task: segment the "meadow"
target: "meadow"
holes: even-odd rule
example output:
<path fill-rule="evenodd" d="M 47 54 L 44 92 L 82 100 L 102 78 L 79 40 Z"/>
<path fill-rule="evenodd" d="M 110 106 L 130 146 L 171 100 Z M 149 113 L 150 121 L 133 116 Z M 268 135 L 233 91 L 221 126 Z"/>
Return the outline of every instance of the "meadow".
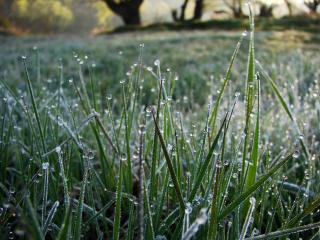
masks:
<path fill-rule="evenodd" d="M 320 77 L 319 33 L 308 33 L 292 31 L 253 33 L 253 24 L 249 32 L 198 31 L 126 33 L 83 38 L 71 36 L 1 37 L 0 64 L 1 73 L 0 88 L 0 159 L 0 239 L 233 239 L 320 239 L 319 151 L 320 131 L 320 103 L 319 99 Z"/>

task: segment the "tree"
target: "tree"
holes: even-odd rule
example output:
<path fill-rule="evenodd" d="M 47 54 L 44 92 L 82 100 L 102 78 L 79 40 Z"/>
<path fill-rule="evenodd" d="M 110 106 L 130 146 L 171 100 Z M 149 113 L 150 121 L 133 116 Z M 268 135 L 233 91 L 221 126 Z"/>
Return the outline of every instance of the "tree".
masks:
<path fill-rule="evenodd" d="M 73 20 L 73 13 L 70 6 L 72 0 L 52 0 L 48 1 L 38 0 L 0 0 L 1 5 L 0 14 L 4 16 L 10 23 L 19 28 L 30 31 L 49 32 L 58 30 L 62 30 L 69 26 Z"/>
<path fill-rule="evenodd" d="M 202 16 L 203 12 L 204 4 L 204 0 L 195 0 L 196 2 L 195 1 L 195 6 L 193 20 L 200 20 Z"/>
<path fill-rule="evenodd" d="M 189 0 L 184 0 L 184 1 L 180 8 L 180 16 L 178 16 L 178 12 L 177 9 L 172 10 L 172 17 L 175 22 L 181 21 L 179 22 L 185 21 L 185 13 Z"/>
<path fill-rule="evenodd" d="M 304 3 L 309 9 L 311 14 L 315 14 L 317 13 L 317 9 L 320 4 L 320 0 L 305 0 Z"/>
<path fill-rule="evenodd" d="M 284 0 L 285 3 L 288 9 L 289 15 L 290 16 L 294 15 L 293 14 L 293 8 L 292 4 L 290 0 Z"/>
<path fill-rule="evenodd" d="M 275 5 L 273 4 L 267 4 L 263 2 L 259 2 L 259 9 L 260 11 L 259 16 L 262 17 L 272 17 L 273 15 L 273 10 L 275 7 Z"/>
<path fill-rule="evenodd" d="M 110 9 L 113 12 L 120 17 L 123 21 L 125 25 L 141 25 L 140 9 L 141 4 L 142 6 L 143 0 L 122 0 L 118 1 L 114 0 L 103 0 L 107 5 Z"/>
<path fill-rule="evenodd" d="M 224 2 L 227 6 L 232 12 L 233 16 L 236 18 L 241 18 L 245 15 L 243 13 L 242 6 L 243 0 L 223 0 Z"/>

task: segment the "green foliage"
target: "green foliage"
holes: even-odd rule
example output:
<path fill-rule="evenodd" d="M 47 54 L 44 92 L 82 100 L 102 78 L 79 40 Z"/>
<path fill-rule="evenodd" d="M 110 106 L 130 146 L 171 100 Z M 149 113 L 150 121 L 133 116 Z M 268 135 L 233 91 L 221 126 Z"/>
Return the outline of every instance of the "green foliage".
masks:
<path fill-rule="evenodd" d="M 13 14 L 15 14 L 22 21 L 27 21 L 29 25 L 28 27 L 34 28 L 42 26 L 47 29 L 62 29 L 70 25 L 73 20 L 73 13 L 71 7 L 70 1 L 52 0 L 48 1 L 42 0 L 14 0 L 12 7 Z"/>
<path fill-rule="evenodd" d="M 240 33 L 186 32 L 184 38 L 174 33 L 140 35 L 137 40 L 122 36 L 72 41 L 40 38 L 4 39 L 5 48 L 1 50 L 0 66 L 7 70 L 1 75 L 0 88 L 0 155 L 0 199 L 0 233 L 5 239 L 12 236 L 32 239 L 57 238 L 135 239 L 138 235 L 148 239 L 164 236 L 168 239 L 244 239 L 254 237 L 265 239 L 282 236 L 307 239 L 317 234 L 319 211 L 319 138 L 320 134 L 319 71 L 320 58 L 311 48 L 296 51 L 296 45 L 275 43 L 279 33 L 259 33 L 249 39 Z M 250 126 L 247 135 L 243 135 L 244 126 Z M 28 56 L 22 60 L 17 57 L 22 53 Z M 36 44 L 39 48 L 27 49 Z M 55 60 L 62 57 L 57 66 Z M 251 83 L 254 90 L 248 90 Z M 244 159 L 244 146 L 247 152 Z"/>

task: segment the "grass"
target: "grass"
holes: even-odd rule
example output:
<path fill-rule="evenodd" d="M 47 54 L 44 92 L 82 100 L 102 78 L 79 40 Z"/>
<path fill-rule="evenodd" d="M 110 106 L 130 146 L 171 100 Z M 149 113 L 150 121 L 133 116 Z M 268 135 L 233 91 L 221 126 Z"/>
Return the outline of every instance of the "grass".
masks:
<path fill-rule="evenodd" d="M 1 50 L 1 75 L 0 182 L 0 235 L 4 239 L 67 239 L 72 238 L 123 239 L 269 239 L 288 236 L 292 239 L 319 239 L 319 168 L 320 114 L 319 93 L 320 59 L 317 44 L 302 41 L 313 37 L 305 33 L 293 33 L 301 37 L 299 41 L 284 43 L 279 41 L 277 33 L 265 32 L 255 34 L 252 24 L 250 34 L 199 32 L 177 34 L 165 33 L 138 36 L 131 34 L 80 40 L 76 38 L 67 40 L 67 35 L 60 39 L 36 38 L 1 38 L 6 48 Z M 21 60 L 20 55 L 28 56 Z"/>

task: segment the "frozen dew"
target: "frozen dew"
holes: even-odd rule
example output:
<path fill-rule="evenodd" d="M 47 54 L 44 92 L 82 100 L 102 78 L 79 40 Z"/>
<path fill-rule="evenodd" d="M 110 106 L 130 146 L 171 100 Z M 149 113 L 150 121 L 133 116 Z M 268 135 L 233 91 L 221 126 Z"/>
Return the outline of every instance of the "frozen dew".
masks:
<path fill-rule="evenodd" d="M 91 151 L 89 151 L 87 155 L 88 159 L 90 160 L 94 159 L 94 153 Z"/>
<path fill-rule="evenodd" d="M 192 211 L 192 206 L 190 202 L 187 202 L 186 205 L 185 214 L 189 215 Z"/>
<path fill-rule="evenodd" d="M 240 96 L 240 92 L 236 92 L 235 95 L 235 97 L 239 97 Z"/>
<path fill-rule="evenodd" d="M 23 55 L 24 56 L 21 56 L 22 61 L 23 60 L 26 60 L 27 57 Z"/>
<path fill-rule="evenodd" d="M 42 168 L 43 170 L 47 170 L 49 166 L 49 162 L 44 162 L 46 163 L 42 163 Z"/>
<path fill-rule="evenodd" d="M 299 150 L 295 150 L 292 156 L 292 157 L 296 159 L 297 158 L 298 158 L 300 154 Z"/>
<path fill-rule="evenodd" d="M 208 218 L 208 216 L 205 208 L 204 208 L 200 210 L 200 216 L 196 219 L 196 223 L 200 225 L 201 225 L 205 224 Z"/>
<path fill-rule="evenodd" d="M 106 98 L 108 101 L 112 100 L 112 94 L 107 94 Z"/>
<path fill-rule="evenodd" d="M 157 58 L 154 62 L 155 67 L 156 66 L 160 66 L 160 60 L 158 59 Z"/>
<path fill-rule="evenodd" d="M 59 153 L 57 154 L 61 153 L 61 147 L 59 146 L 58 145 L 55 149 L 56 153 Z"/>
<path fill-rule="evenodd" d="M 246 37 L 248 34 L 247 30 L 246 32 L 245 30 L 242 34 L 243 37 Z"/>
<path fill-rule="evenodd" d="M 124 84 L 126 81 L 123 79 L 119 81 L 120 84 Z"/>

